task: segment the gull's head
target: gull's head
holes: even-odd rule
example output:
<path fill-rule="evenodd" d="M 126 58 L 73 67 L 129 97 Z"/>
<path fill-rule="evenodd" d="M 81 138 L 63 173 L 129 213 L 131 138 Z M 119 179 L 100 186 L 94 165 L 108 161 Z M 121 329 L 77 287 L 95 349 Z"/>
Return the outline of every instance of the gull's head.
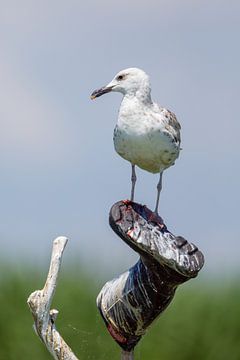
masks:
<path fill-rule="evenodd" d="M 117 73 L 109 84 L 97 90 L 92 93 L 91 98 L 94 99 L 106 93 L 113 91 L 122 93 L 124 95 L 135 95 L 146 96 L 150 97 L 151 88 L 149 78 L 147 74 L 142 70 L 138 68 L 128 68 Z"/>

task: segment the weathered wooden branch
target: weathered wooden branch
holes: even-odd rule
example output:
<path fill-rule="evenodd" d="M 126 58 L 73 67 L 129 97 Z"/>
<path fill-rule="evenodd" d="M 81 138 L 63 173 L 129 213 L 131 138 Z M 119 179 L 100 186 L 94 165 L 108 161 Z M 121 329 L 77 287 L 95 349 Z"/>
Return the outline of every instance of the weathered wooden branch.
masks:
<path fill-rule="evenodd" d="M 37 290 L 30 295 L 27 302 L 34 318 L 34 329 L 36 333 L 44 343 L 54 359 L 61 360 L 79 360 L 74 354 L 71 349 L 63 339 L 55 327 L 55 323 L 58 313 L 58 311 L 54 309 L 50 310 L 51 305 L 56 287 L 61 264 L 62 256 L 67 242 L 67 238 L 62 236 L 55 239 L 53 243 L 52 253 L 49 271 L 46 282 L 42 290 Z"/>

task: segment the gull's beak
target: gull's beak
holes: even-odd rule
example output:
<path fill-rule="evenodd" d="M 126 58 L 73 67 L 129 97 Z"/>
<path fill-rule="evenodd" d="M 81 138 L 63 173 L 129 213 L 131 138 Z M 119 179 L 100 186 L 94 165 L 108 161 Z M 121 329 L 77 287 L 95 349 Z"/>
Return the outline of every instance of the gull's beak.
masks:
<path fill-rule="evenodd" d="M 91 95 L 91 98 L 92 100 L 98 97 L 102 96 L 102 95 L 112 91 L 112 90 L 114 86 L 107 86 L 109 85 L 106 86 L 101 88 L 94 91 L 93 92 Z"/>

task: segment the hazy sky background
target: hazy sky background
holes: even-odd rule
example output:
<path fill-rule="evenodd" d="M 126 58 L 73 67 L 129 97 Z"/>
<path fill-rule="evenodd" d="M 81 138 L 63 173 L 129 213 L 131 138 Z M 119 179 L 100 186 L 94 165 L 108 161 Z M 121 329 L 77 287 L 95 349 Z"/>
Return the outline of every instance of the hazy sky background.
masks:
<path fill-rule="evenodd" d="M 112 136 L 121 99 L 121 94 L 108 94 L 92 103 L 90 93 L 95 89 L 109 82 L 116 72 L 127 67 L 140 67 L 150 75 L 153 99 L 175 112 L 182 125 L 182 152 L 174 167 L 164 173 L 160 211 L 170 230 L 197 244 L 206 256 L 205 275 L 239 268 L 240 243 L 239 234 L 239 140 L 240 128 L 239 121 L 240 1 L 186 1 L 94 1 L 0 1 L 0 119 L 1 123 L 0 142 L 1 175 L 0 180 L 0 233 L 1 257 L 6 261 L 19 257 L 26 263 L 40 263 L 48 261 L 52 240 L 58 235 L 67 235 L 70 239 L 65 257 L 66 262 L 74 259 L 100 274 L 107 270 L 116 273 L 133 264 L 137 257 L 108 227 L 108 212 L 114 202 L 130 196 L 130 165 L 114 152 Z M 137 169 L 136 200 L 154 208 L 158 176 Z"/>

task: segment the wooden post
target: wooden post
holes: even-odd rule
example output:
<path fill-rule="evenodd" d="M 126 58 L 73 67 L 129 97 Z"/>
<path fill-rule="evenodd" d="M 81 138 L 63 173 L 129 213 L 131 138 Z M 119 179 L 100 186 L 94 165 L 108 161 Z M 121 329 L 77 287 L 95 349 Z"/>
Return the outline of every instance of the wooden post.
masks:
<path fill-rule="evenodd" d="M 49 271 L 46 282 L 42 290 L 37 290 L 30 295 L 27 302 L 34 319 L 34 329 L 36 333 L 46 346 L 49 351 L 55 360 L 79 360 L 74 354 L 71 349 L 63 339 L 55 327 L 55 323 L 58 313 L 58 311 L 54 309 L 50 310 L 57 283 L 63 252 L 68 239 L 62 236 L 57 238 L 53 241 L 53 245 Z"/>
<path fill-rule="evenodd" d="M 121 355 L 121 360 L 134 360 L 134 354 L 133 350 L 130 352 L 129 352 L 122 350 Z"/>

